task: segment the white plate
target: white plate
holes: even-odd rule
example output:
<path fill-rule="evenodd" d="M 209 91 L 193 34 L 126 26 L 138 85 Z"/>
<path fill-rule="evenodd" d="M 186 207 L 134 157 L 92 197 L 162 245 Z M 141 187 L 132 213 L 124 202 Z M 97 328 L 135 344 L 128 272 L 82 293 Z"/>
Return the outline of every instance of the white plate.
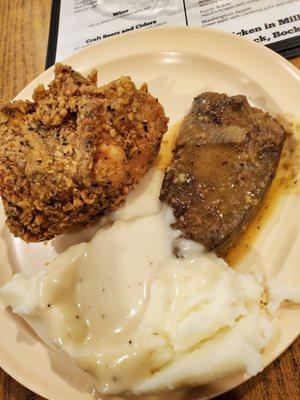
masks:
<path fill-rule="evenodd" d="M 237 94 L 245 94 L 253 104 L 274 114 L 286 112 L 291 113 L 300 120 L 299 98 L 300 92 L 300 77 L 298 71 L 284 59 L 262 46 L 220 31 L 194 28 L 169 28 L 165 29 L 146 30 L 118 37 L 85 49 L 68 58 L 65 62 L 85 74 L 93 68 L 98 68 L 101 82 L 105 83 L 122 75 L 130 75 L 137 84 L 147 81 L 151 93 L 159 98 L 172 124 L 183 117 L 191 105 L 194 96 L 204 91 L 225 92 L 230 95 Z M 92 399 L 86 391 L 86 377 L 62 358 L 46 348 L 21 319 L 4 310 L 0 303 L 0 365 L 13 377 L 27 387 L 46 398 L 53 400 L 77 400 Z M 268 276 L 280 276 L 287 281 L 299 283 L 300 240 L 298 226 L 300 211 L 300 203 L 297 197 L 289 195 L 283 198 L 272 217 L 264 227 L 253 248 L 240 266 L 244 270 L 254 269 L 262 271 Z M 47 245 L 41 244 L 27 245 L 11 236 L 4 227 L 0 244 L 0 285 L 8 280 L 13 272 L 21 270 L 31 274 L 41 268 L 45 262 L 55 255 L 55 250 L 51 242 Z M 265 364 L 269 363 L 281 353 L 296 337 L 299 332 L 300 318 L 300 307 L 289 307 L 278 313 L 276 320 L 281 329 L 281 333 L 276 342 L 268 350 L 265 355 Z M 235 375 L 198 390 L 196 398 L 202 398 L 226 391 L 240 383 L 246 378 L 242 375 Z M 35 86 L 39 83 L 47 84 L 53 78 L 53 67 L 42 74 L 25 88 L 17 97 L 24 99 L 30 97 Z"/>

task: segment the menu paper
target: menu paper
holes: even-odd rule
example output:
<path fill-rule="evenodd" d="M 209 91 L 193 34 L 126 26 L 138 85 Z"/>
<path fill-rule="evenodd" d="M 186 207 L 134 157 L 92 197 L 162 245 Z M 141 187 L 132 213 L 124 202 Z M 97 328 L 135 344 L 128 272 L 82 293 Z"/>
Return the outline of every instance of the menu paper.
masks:
<path fill-rule="evenodd" d="M 52 34 L 49 44 L 47 62 L 50 65 L 71 55 L 74 51 L 111 37 L 138 30 L 169 26 L 197 26 L 220 29 L 249 39 L 268 46 L 279 52 L 287 52 L 286 56 L 300 54 L 300 0 L 176 0 L 53 0 L 52 16 Z M 56 19 L 53 10 L 57 12 Z"/>

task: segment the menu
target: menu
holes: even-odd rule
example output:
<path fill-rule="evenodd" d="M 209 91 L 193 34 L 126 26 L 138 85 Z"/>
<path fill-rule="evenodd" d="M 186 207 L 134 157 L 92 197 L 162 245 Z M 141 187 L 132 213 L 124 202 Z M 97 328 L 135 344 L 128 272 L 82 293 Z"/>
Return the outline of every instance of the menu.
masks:
<path fill-rule="evenodd" d="M 65 58 L 77 50 L 108 38 L 128 32 L 167 26 L 197 26 L 220 29 L 249 39 L 267 46 L 287 57 L 295 56 L 300 54 L 300 0 L 144 0 L 53 0 L 52 7 L 52 14 L 47 57 L 47 66 Z"/>

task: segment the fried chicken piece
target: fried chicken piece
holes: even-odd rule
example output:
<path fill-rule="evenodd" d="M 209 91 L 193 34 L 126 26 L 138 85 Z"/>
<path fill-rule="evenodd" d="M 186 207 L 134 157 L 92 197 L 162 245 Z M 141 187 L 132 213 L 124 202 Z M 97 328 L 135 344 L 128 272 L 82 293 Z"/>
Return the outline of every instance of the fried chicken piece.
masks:
<path fill-rule="evenodd" d="M 13 234 L 20 237 L 27 242 L 43 241 L 78 227 L 91 224 L 98 217 L 119 207 L 127 194 L 147 171 L 152 164 L 159 150 L 162 137 L 166 130 L 168 120 L 165 116 L 163 108 L 156 99 L 149 94 L 146 83 L 138 90 L 129 77 L 122 77 L 102 87 L 97 87 L 97 73 L 93 72 L 86 78 L 68 66 L 57 64 L 55 68 L 55 78 L 49 85 L 47 90 L 41 85 L 36 88 L 33 94 L 33 101 L 16 101 L 2 106 L 0 110 L 0 190 L 7 217 L 6 223 Z"/>

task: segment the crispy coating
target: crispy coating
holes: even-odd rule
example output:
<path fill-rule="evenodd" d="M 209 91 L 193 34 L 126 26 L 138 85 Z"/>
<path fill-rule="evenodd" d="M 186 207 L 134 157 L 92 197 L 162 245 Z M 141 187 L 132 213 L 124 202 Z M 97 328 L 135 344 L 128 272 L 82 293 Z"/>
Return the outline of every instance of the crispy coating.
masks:
<path fill-rule="evenodd" d="M 0 190 L 7 217 L 7 224 L 12 233 L 28 242 L 42 241 L 84 225 L 89 225 L 98 217 L 119 207 L 126 195 L 147 171 L 151 165 L 159 150 L 162 137 L 166 130 L 168 121 L 158 100 L 149 94 L 146 83 L 138 90 L 129 77 L 122 77 L 102 87 L 97 87 L 97 73 L 93 72 L 86 78 L 68 66 L 57 64 L 55 68 L 55 78 L 46 90 L 42 84 L 36 88 L 33 94 L 33 101 L 17 101 L 0 106 Z"/>

